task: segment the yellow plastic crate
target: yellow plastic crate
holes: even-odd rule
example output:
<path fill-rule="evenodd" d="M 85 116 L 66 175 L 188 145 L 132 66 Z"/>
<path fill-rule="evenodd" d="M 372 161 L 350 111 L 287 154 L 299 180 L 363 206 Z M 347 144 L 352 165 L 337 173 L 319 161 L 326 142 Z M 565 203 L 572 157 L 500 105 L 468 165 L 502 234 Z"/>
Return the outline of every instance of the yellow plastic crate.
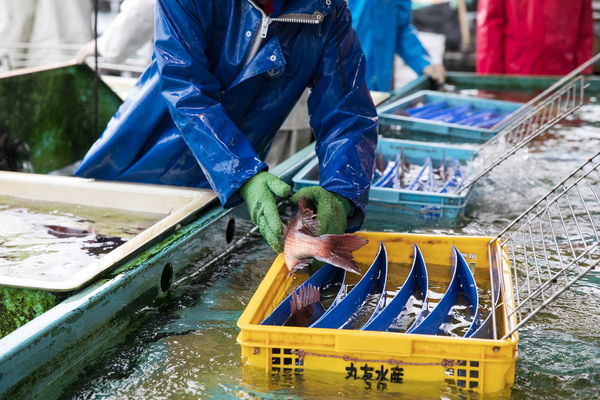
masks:
<path fill-rule="evenodd" d="M 345 385 L 356 379 L 364 379 L 376 390 L 402 391 L 402 383 L 413 381 L 440 382 L 463 389 L 483 393 L 490 393 L 512 385 L 517 357 L 518 332 L 513 333 L 507 340 L 482 339 L 383 332 L 258 325 L 302 280 L 289 277 L 281 254 L 275 261 L 238 321 L 241 331 L 236 341 L 241 345 L 243 362 L 273 373 L 301 375 L 305 370 L 328 371 L 343 374 L 342 379 L 333 380 L 332 384 Z M 470 266 L 474 266 L 478 286 L 481 276 L 489 278 L 489 249 L 496 247 L 497 254 L 502 254 L 500 268 L 505 293 L 513 293 L 507 256 L 490 237 L 436 236 L 390 233 L 360 232 L 359 235 L 368 239 L 370 243 L 354 253 L 357 263 L 370 265 L 377 253 L 380 241 L 385 242 L 389 263 L 412 263 L 413 242 L 421 249 L 426 263 L 450 267 L 452 245 L 456 246 L 466 256 Z M 515 305 L 505 303 L 501 294 L 496 314 L 498 338 L 507 333 L 509 326 L 515 326 L 514 317 L 506 318 Z"/>

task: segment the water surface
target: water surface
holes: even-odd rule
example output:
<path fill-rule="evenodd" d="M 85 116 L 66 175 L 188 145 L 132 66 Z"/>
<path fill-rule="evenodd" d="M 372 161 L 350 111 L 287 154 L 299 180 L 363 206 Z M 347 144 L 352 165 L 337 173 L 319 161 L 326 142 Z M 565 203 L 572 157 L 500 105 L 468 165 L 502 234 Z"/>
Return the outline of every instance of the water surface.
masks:
<path fill-rule="evenodd" d="M 82 399 L 203 399 L 232 398 L 255 399 L 330 399 L 344 397 L 356 399 L 398 398 L 398 394 L 366 388 L 364 381 L 345 380 L 342 375 L 306 372 L 303 377 L 271 375 L 241 364 L 240 349 L 235 340 L 238 333 L 236 322 L 276 256 L 265 242 L 252 236 L 237 253 L 222 261 L 208 282 L 190 281 L 176 287 L 169 297 L 140 311 L 132 317 L 131 331 L 80 375 L 78 382 L 68 389 L 63 397 Z M 481 398 L 490 399 L 531 399 L 596 398 L 600 392 L 600 335 L 596 332 L 600 322 L 600 272 L 590 274 L 520 331 L 519 356 L 513 388 L 485 397 L 457 391 L 442 384 L 403 383 L 401 398 L 413 399 Z M 548 132 L 494 170 L 474 187 L 463 219 L 455 223 L 423 221 L 400 217 L 384 222 L 367 220 L 363 229 L 455 235 L 495 235 L 577 167 L 600 150 L 600 104 L 593 98 L 575 116 Z M 483 299 L 490 285 L 480 288 Z M 534 94 L 523 94 L 520 101 L 525 101 Z"/>

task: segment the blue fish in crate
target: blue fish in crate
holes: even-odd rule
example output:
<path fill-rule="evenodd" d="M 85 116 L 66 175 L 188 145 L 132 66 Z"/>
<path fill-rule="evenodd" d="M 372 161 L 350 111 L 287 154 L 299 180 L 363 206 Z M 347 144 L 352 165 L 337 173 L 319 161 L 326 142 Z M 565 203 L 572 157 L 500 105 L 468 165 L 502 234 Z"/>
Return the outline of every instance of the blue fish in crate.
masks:
<path fill-rule="evenodd" d="M 378 187 L 391 187 L 398 189 L 402 187 L 402 180 L 405 173 L 410 169 L 410 164 L 405 158 L 403 149 L 401 148 L 394 161 L 389 161 L 386 167 L 373 182 L 371 186 Z M 381 160 L 378 165 L 384 165 Z"/>

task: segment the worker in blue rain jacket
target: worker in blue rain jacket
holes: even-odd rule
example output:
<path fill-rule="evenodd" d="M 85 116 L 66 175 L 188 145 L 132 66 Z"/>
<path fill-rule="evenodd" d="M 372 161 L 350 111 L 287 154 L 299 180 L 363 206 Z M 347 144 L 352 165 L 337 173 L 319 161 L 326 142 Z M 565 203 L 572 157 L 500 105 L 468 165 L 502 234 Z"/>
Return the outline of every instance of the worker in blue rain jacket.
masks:
<path fill-rule="evenodd" d="M 247 0 L 158 0 L 155 15 L 155 58 L 107 126 L 103 134 L 88 152 L 75 172 L 77 176 L 99 179 L 212 188 L 224 207 L 232 207 L 245 201 L 252 219 L 270 245 L 278 252 L 282 251 L 280 218 L 276 206 L 276 199 L 290 196 L 290 187 L 268 171 L 264 161 L 277 131 L 307 86 L 313 87 L 308 103 L 311 125 L 316 137 L 316 151 L 320 161 L 320 186 L 304 188 L 292 196 L 291 201 L 296 203 L 303 194 L 316 205 L 322 233 L 340 233 L 358 230 L 363 221 L 373 169 L 376 140 L 377 115 L 365 81 L 365 59 L 351 24 L 350 12 L 345 0 L 275 0 L 262 4 Z"/>
<path fill-rule="evenodd" d="M 445 70 L 442 64 L 432 64 L 430 57 L 417 36 L 417 32 L 411 23 L 411 0 L 348 0 L 348 4 L 352 14 L 354 28 L 361 44 L 367 63 L 366 81 L 370 90 L 387 92 L 391 90 L 394 54 L 398 54 L 411 69 L 418 75 L 424 74 L 429 76 L 439 83 L 443 83 L 445 79 Z"/>

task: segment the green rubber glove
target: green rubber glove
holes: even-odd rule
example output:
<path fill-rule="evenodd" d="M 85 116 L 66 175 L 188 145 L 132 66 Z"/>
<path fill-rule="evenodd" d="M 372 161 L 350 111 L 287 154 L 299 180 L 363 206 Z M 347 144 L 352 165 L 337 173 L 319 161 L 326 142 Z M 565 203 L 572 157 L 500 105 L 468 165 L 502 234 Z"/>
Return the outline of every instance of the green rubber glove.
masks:
<path fill-rule="evenodd" d="M 320 234 L 343 234 L 347 226 L 347 217 L 353 213 L 353 208 L 349 200 L 339 194 L 326 190 L 319 186 L 313 186 L 301 189 L 290 198 L 291 202 L 297 204 L 302 196 L 309 200 L 316 208 L 316 218 L 320 223 Z"/>
<path fill-rule="evenodd" d="M 261 171 L 244 183 L 240 189 L 240 194 L 245 201 L 252 220 L 258 226 L 261 233 L 269 245 L 278 253 L 283 252 L 283 245 L 281 237 L 283 233 L 281 220 L 277 208 L 275 196 L 287 198 L 291 192 L 291 187 L 274 175 L 265 171 Z"/>

